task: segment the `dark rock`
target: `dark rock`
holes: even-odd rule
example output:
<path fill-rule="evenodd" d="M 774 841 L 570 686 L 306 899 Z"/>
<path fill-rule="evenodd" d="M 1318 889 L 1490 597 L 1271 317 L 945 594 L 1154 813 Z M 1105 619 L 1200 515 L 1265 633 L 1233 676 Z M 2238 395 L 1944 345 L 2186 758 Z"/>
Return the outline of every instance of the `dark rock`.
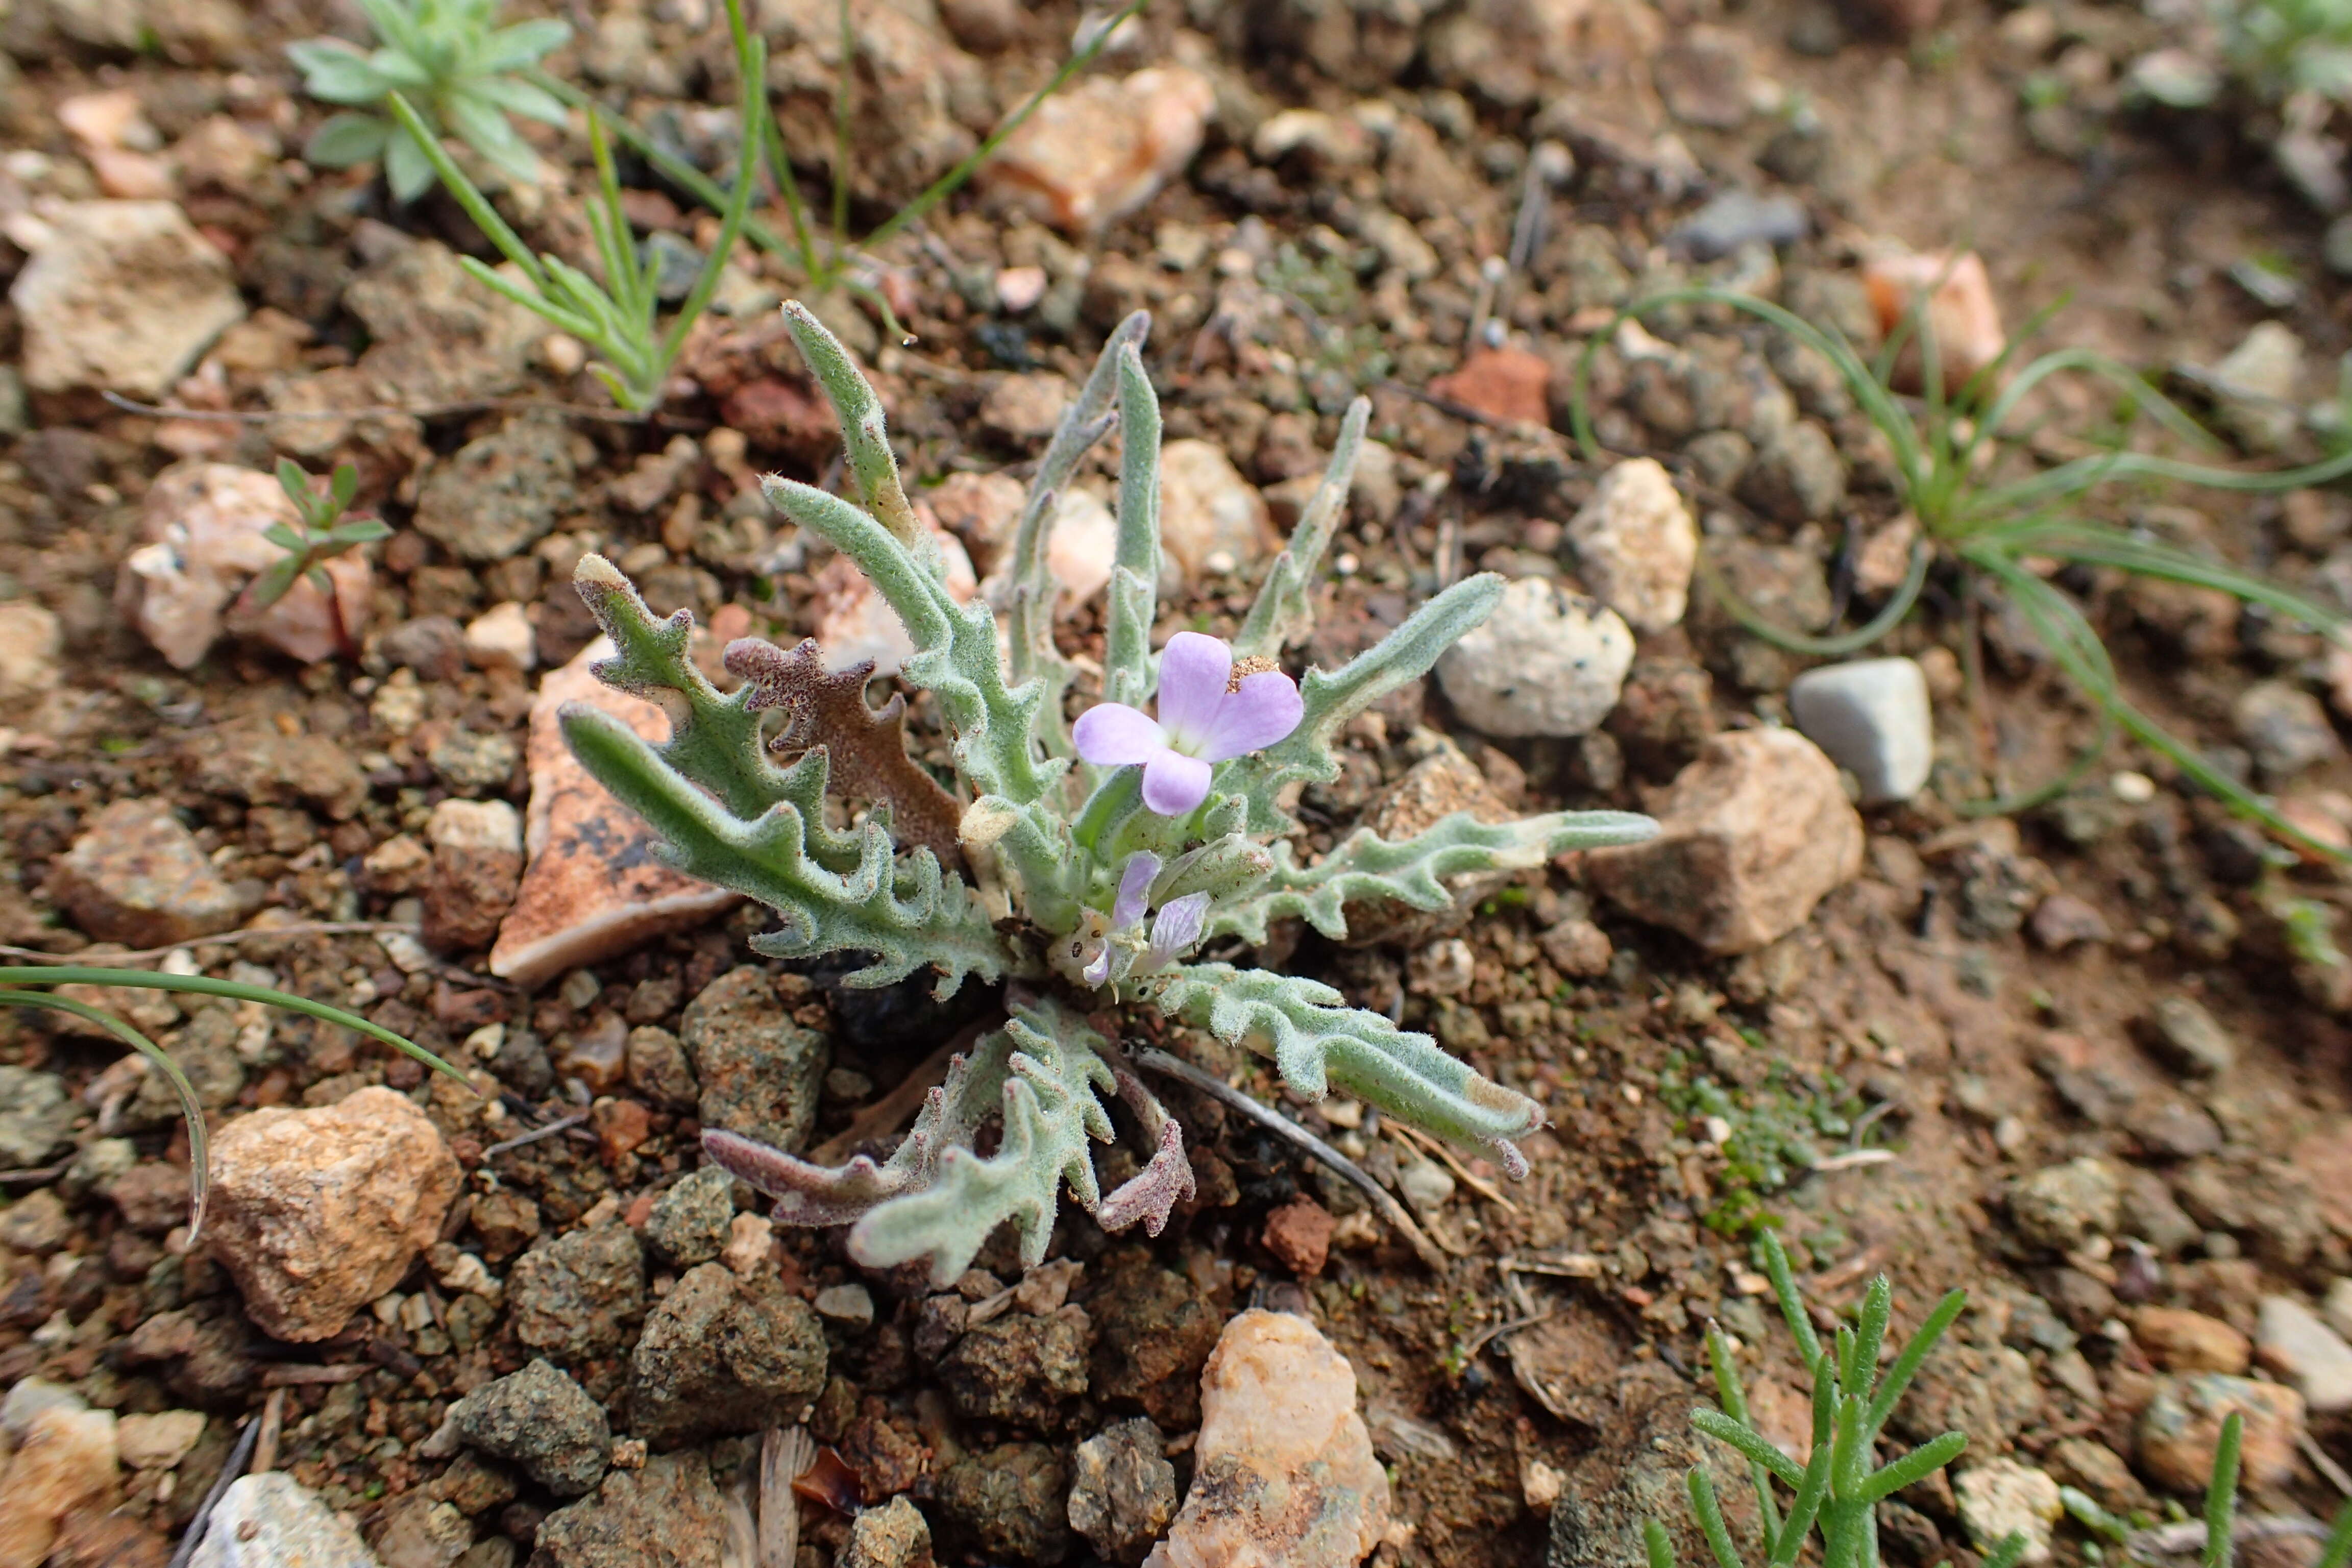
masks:
<path fill-rule="evenodd" d="M 1729 255 L 1746 244 L 1759 243 L 1780 247 L 1797 243 L 1810 232 L 1810 219 L 1801 200 L 1783 193 L 1762 196 L 1735 188 L 1713 198 L 1672 232 L 1669 242 L 1700 261 Z"/>
<path fill-rule="evenodd" d="M 645 1311 L 646 1296 L 643 1260 L 637 1238 L 625 1226 L 610 1224 L 572 1231 L 551 1243 L 536 1246 L 515 1262 L 509 1282 L 510 1310 L 517 1339 L 557 1362 L 573 1363 L 625 1348 Z"/>
<path fill-rule="evenodd" d="M 1659 1366 L 1616 1367 L 1613 1387 L 1605 1378 L 1595 1404 L 1608 1414 L 1599 1445 L 1581 1456 L 1565 1475 L 1563 1490 L 1552 1507 L 1545 1568 L 1648 1568 L 1643 1529 L 1652 1519 L 1665 1526 L 1681 1562 L 1707 1561 L 1707 1551 L 1687 1504 L 1686 1474 L 1696 1467 L 1710 1476 L 1734 1540 L 1750 1539 L 1756 1531 L 1755 1500 L 1736 1455 L 1690 1428 L 1688 1385 Z"/>
<path fill-rule="evenodd" d="M 826 1352 L 823 1331 L 813 1310 L 764 1272 L 740 1279 L 719 1263 L 705 1263 L 689 1270 L 649 1314 L 634 1357 L 630 1405 L 633 1430 L 651 1445 L 666 1448 L 703 1437 L 752 1432 L 788 1423 L 825 1384 Z"/>
<path fill-rule="evenodd" d="M 1176 1514 L 1175 1470 L 1164 1456 L 1164 1435 L 1149 1418 L 1138 1417 L 1112 1425 L 1077 1447 L 1073 1457 L 1074 1478 L 1067 1510 L 1071 1526 L 1106 1557 L 1121 1563 L 1139 1563 Z"/>
<path fill-rule="evenodd" d="M 742 1134 L 793 1153 L 804 1148 L 820 1104 L 822 1080 L 831 1062 L 826 1037 L 793 1023 L 768 973 L 758 967 L 745 964 L 717 979 L 688 1006 L 681 1024 L 682 1041 L 700 1087 L 699 1110 L 701 1124 Z"/>
<path fill-rule="evenodd" d="M 612 1437 L 604 1410 L 578 1384 L 544 1360 L 535 1359 L 521 1371 L 483 1385 L 458 1401 L 449 1411 L 462 1438 L 474 1447 L 518 1465 L 525 1473 L 560 1497 L 578 1497 L 593 1489 L 607 1469 Z"/>
<path fill-rule="evenodd" d="M 727 1510 L 702 1453 L 692 1451 L 653 1456 L 641 1470 L 609 1471 L 596 1496 L 550 1513 L 538 1526 L 533 1568 L 722 1568 L 730 1530 Z"/>
<path fill-rule="evenodd" d="M 2284 782 L 2311 767 L 2342 755 L 2343 748 L 2319 700 L 2308 692 L 2282 681 L 2265 679 L 2248 688 L 2234 703 L 2232 715 L 2240 738 L 2265 776 L 2274 783 Z"/>
<path fill-rule="evenodd" d="M 729 1242 L 733 1216 L 732 1179 L 725 1171 L 708 1164 L 673 1184 L 656 1200 L 645 1228 L 645 1239 L 660 1257 L 683 1268 L 717 1259 Z"/>
<path fill-rule="evenodd" d="M 199 1104 L 212 1111 L 230 1106 L 244 1087 L 247 1073 L 235 1047 L 241 1029 L 235 1005 L 215 1001 L 198 1008 L 177 1035 L 164 1041 L 194 1088 Z M 150 1072 L 123 1112 L 127 1124 L 144 1131 L 178 1124 L 184 1113 L 180 1100 L 163 1073 Z"/>
<path fill-rule="evenodd" d="M 315 805 L 337 822 L 351 817 L 366 799 L 369 786 L 349 746 L 324 736 L 306 733 L 288 735 L 265 717 L 256 716 L 199 730 L 182 744 L 182 763 L 194 789 L 255 805 Z"/>
<path fill-rule="evenodd" d="M 1740 483 L 1739 497 L 1769 517 L 1791 524 L 1829 518 L 1845 497 L 1845 468 L 1828 432 L 1812 420 L 1799 420 L 1760 444 Z"/>
<path fill-rule="evenodd" d="M 2184 1209 L 2205 1229 L 2231 1232 L 2248 1244 L 2248 1251 L 2279 1267 L 2294 1268 L 2309 1259 L 2327 1232 L 2315 1193 L 2302 1173 L 2283 1159 L 2210 1157 L 2191 1162 L 2174 1179 L 2174 1192 Z"/>
<path fill-rule="evenodd" d="M 1948 1333 L 1926 1360 L 1908 1396 L 1898 1405 L 1889 1425 L 1902 1435 L 1921 1442 L 1955 1428 L 1966 1434 L 1970 1452 L 1991 1455 L 2005 1452 L 2015 1435 L 2040 1413 L 2042 1395 L 2032 1363 L 2022 1352 L 2005 1345 L 1978 1347 Z"/>
<path fill-rule="evenodd" d="M 950 1540 L 993 1556 L 1045 1564 L 1062 1563 L 1071 1548 L 1071 1532 L 1066 1515 L 1067 1466 L 1059 1449 L 1038 1443 L 1011 1443 L 970 1454 L 949 1467 L 938 1479 L 938 1495 L 944 1532 Z"/>
<path fill-rule="evenodd" d="M 503 1187 L 476 1195 L 471 1201 L 468 1222 L 481 1240 L 483 1256 L 491 1264 L 500 1264 L 537 1238 L 542 1226 L 539 1206 L 526 1194 Z"/>
<path fill-rule="evenodd" d="M 1087 1393 L 1088 1353 L 1093 1324 L 1083 1308 L 1066 1306 L 1048 1316 L 1013 1311 L 967 1331 L 950 1349 L 940 1363 L 939 1372 L 959 1413 L 971 1419 L 1020 1424 L 1034 1429 L 1050 1429 L 1058 1424 L 1056 1405 Z"/>
<path fill-rule="evenodd" d="M 410 619 L 383 632 L 377 649 L 392 665 L 408 667 L 425 682 L 454 681 L 467 669 L 462 626 L 449 616 L 429 615 Z"/>
<path fill-rule="evenodd" d="M 2236 1064 L 2236 1042 L 2202 1005 L 2185 995 L 2159 997 L 2151 1011 L 2148 1041 L 2168 1062 L 2182 1071 L 2202 1077 L 2217 1077 L 2227 1072 Z"/>
<path fill-rule="evenodd" d="M 1146 1250 L 1129 1247 L 1109 1255 L 1096 1269 L 1099 1283 L 1087 1306 L 1097 1335 L 1093 1354 L 1092 1390 L 1097 1398 L 1138 1403 L 1164 1430 L 1186 1430 L 1199 1425 L 1199 1375 L 1223 1327 L 1216 1310 L 1184 1277 L 1160 1267 Z"/>
<path fill-rule="evenodd" d="M 667 1030 L 651 1026 L 632 1028 L 626 1041 L 626 1073 L 631 1087 L 654 1104 L 669 1111 L 683 1112 L 697 1110 L 700 1091 L 680 1040 Z M 635 997 L 632 998 L 631 1012 L 635 1012 Z M 643 994 L 646 986 L 638 986 L 638 996 Z"/>
<path fill-rule="evenodd" d="M 492 433 L 473 440 L 434 468 L 420 495 L 415 520 L 416 529 L 466 561 L 490 562 L 510 558 L 547 533 L 575 502 L 577 468 L 571 433 L 562 422 L 535 416 L 518 416 Z"/>
<path fill-rule="evenodd" d="M 554 1071 L 541 1038 L 532 1030 L 509 1028 L 491 1062 L 491 1070 L 499 1080 L 530 1100 L 535 1100 L 545 1095 L 554 1083 Z"/>

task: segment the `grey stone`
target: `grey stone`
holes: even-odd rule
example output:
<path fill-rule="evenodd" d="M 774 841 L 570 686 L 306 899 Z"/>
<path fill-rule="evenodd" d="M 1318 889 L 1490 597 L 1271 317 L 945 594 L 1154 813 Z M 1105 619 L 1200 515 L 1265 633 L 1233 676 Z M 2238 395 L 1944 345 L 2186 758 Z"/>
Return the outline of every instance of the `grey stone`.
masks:
<path fill-rule="evenodd" d="M 728 1510 L 700 1451 L 656 1455 L 639 1470 L 609 1471 L 597 1494 L 551 1513 L 540 1525 L 532 1563 L 542 1568 L 723 1568 L 730 1532 Z"/>
<path fill-rule="evenodd" d="M 522 1370 L 479 1387 L 458 1401 L 448 1413 L 461 1437 L 476 1449 L 512 1462 L 558 1497 L 577 1497 L 593 1489 L 607 1469 L 612 1438 L 604 1410 L 577 1383 L 543 1359 L 535 1359 Z"/>
<path fill-rule="evenodd" d="M 2309 1411 L 2324 1414 L 2352 1408 L 2352 1347 L 2317 1315 L 2292 1298 L 2271 1294 L 2260 1301 L 2255 1336 L 2256 1354 L 2265 1366 L 2301 1392 Z"/>
<path fill-rule="evenodd" d="M 929 1527 L 919 1510 L 906 1497 L 898 1495 L 882 1506 L 865 1509 L 852 1521 L 849 1536 L 838 1558 L 836 1568 L 929 1568 L 933 1561 Z"/>
<path fill-rule="evenodd" d="M 1034 1429 L 1058 1424 L 1060 1406 L 1087 1392 L 1087 1357 L 1094 1337 L 1091 1321 L 1082 1307 L 1069 1306 L 1043 1316 L 1013 1311 L 968 1330 L 941 1358 L 938 1372 L 958 1413 L 974 1420 L 1013 1422 Z"/>
<path fill-rule="evenodd" d="M 1066 1500 L 1069 1477 L 1067 1463 L 1060 1450 L 1039 1443 L 1008 1443 L 965 1455 L 942 1471 L 938 1481 L 939 1506 L 949 1539 L 989 1554 L 1046 1564 L 1058 1563 L 1067 1556 L 1072 1540 Z"/>
<path fill-rule="evenodd" d="M 205 1536 L 189 1561 L 189 1568 L 382 1568 L 382 1563 L 352 1528 L 285 1471 L 244 1476 L 231 1485 L 211 1512 Z"/>
<path fill-rule="evenodd" d="M 1845 467 L 1830 435 L 1816 422 L 1809 419 L 1795 421 L 1760 443 L 1740 483 L 1739 496 L 1772 519 L 1792 524 L 1829 518 L 1844 500 L 1846 489 Z"/>
<path fill-rule="evenodd" d="M 715 1166 L 706 1165 L 674 1184 L 656 1200 L 645 1228 L 645 1239 L 657 1254 L 682 1268 L 718 1259 L 729 1242 L 733 1216 L 732 1176 Z"/>
<path fill-rule="evenodd" d="M 793 1024 L 768 973 L 758 967 L 745 964 L 717 979 L 688 1006 L 681 1021 L 681 1038 L 700 1087 L 699 1115 L 702 1125 L 736 1132 L 796 1154 L 805 1146 L 820 1104 L 823 1079 L 830 1065 L 830 1046 L 824 1037 Z"/>
<path fill-rule="evenodd" d="M 1123 1563 L 1138 1563 L 1175 1516 L 1177 1502 L 1174 1468 L 1164 1456 L 1165 1438 L 1158 1426 L 1144 1416 L 1116 1423 L 1077 1446 L 1073 1458 L 1074 1479 L 1066 1510 L 1071 1526 L 1108 1559 Z"/>
<path fill-rule="evenodd" d="M 631 1030 L 626 1042 L 626 1070 L 630 1086 L 660 1108 L 676 1112 L 695 1110 L 700 1092 L 680 1040 L 667 1029 L 643 1025 Z"/>
<path fill-rule="evenodd" d="M 2290 330 L 2273 320 L 2256 322 L 2237 348 L 2210 368 L 2210 377 L 2226 421 L 2248 445 L 2259 450 L 2278 450 L 2293 439 L 2302 417 L 2295 399 L 2305 350 L 2303 342 Z"/>
<path fill-rule="evenodd" d="M 719 1263 L 705 1263 L 688 1271 L 648 1315 L 633 1359 L 630 1405 L 632 1429 L 651 1445 L 664 1448 L 709 1436 L 753 1432 L 790 1422 L 824 1386 L 827 1356 L 823 1331 L 813 1310 L 765 1272 L 740 1279 Z"/>
<path fill-rule="evenodd" d="M 0 1167 L 23 1168 L 38 1166 L 69 1137 L 78 1111 L 64 1080 L 58 1075 L 0 1064 Z"/>
<path fill-rule="evenodd" d="M 1735 188 L 1713 198 L 1672 232 L 1669 241 L 1700 261 L 1729 255 L 1746 244 L 1761 243 L 1780 247 L 1794 244 L 1810 233 L 1810 219 L 1802 201 L 1790 195 L 1760 195 Z"/>
<path fill-rule="evenodd" d="M 646 1295 L 642 1253 L 635 1235 L 625 1226 L 609 1224 L 574 1230 L 555 1240 L 534 1247 L 515 1261 L 508 1284 L 510 1312 L 518 1340 L 560 1363 L 577 1363 L 622 1349 L 631 1342 L 632 1331 L 644 1314 Z"/>
<path fill-rule="evenodd" d="M 559 421 L 526 416 L 511 418 L 497 431 L 468 443 L 433 470 L 421 493 L 414 522 L 418 531 L 467 561 L 488 562 L 510 558 L 547 533 L 575 502 L 577 469 L 571 434 Z"/>
<path fill-rule="evenodd" d="M 2317 697 L 2281 680 L 2263 680 L 2248 687 L 2232 706 L 2232 719 L 2240 737 L 2265 775 L 2276 782 L 2284 782 L 2308 768 L 2341 756 L 2343 748 Z"/>
<path fill-rule="evenodd" d="M 548 329 L 539 317 L 476 281 L 458 265 L 454 252 L 435 241 L 399 245 L 351 281 L 342 301 L 364 324 L 373 342 L 357 368 L 387 394 L 380 401 L 418 407 L 495 397 L 519 389 L 528 378 L 528 355 Z"/>
<path fill-rule="evenodd" d="M 1866 805 L 1907 800 L 1925 785 L 1933 765 L 1932 718 L 1927 682 L 1919 664 L 1906 657 L 1853 661 L 1808 670 L 1792 681 L 1788 697 L 1799 728 L 1859 783 L 1861 803 Z"/>
<path fill-rule="evenodd" d="M 2152 1010 L 2151 1043 L 2178 1068 L 2199 1076 L 2217 1077 L 2229 1071 L 2236 1062 L 2236 1042 L 2202 1005 L 2184 995 L 2160 997 Z"/>
<path fill-rule="evenodd" d="M 1438 680 L 1464 721 L 1486 734 L 1500 737 L 1575 737 L 1594 730 L 1615 706 L 1633 654 L 1633 635 L 1617 613 L 1590 598 L 1570 593 L 1549 579 L 1529 576 L 1510 583 L 1492 615 L 1445 651 L 1437 661 Z"/>
<path fill-rule="evenodd" d="M 2021 1177 L 2011 1188 L 2008 1201 L 2011 1218 L 2019 1233 L 2031 1244 L 2055 1251 L 2069 1251 L 2095 1236 L 2112 1234 L 2121 1220 L 2122 1187 L 2115 1168 L 2105 1162 L 2086 1156 Z"/>
<path fill-rule="evenodd" d="M 2019 1563 L 2038 1563 L 2050 1559 L 2053 1527 L 2063 1512 L 2059 1484 L 2045 1472 L 2007 1458 L 1994 1458 L 1976 1463 L 1952 1476 L 1952 1485 L 1959 1518 L 1977 1551 L 1989 1552 L 2013 1531 L 2023 1536 L 2027 1544 Z"/>

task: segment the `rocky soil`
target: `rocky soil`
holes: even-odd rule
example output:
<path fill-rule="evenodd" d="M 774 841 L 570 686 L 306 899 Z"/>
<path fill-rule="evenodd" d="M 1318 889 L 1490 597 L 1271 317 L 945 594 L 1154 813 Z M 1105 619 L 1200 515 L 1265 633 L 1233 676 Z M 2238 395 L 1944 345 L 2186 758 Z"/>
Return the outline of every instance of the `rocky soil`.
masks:
<path fill-rule="evenodd" d="M 2347 331 L 2315 218 L 2226 121 L 2135 109 L 2122 75 L 2174 34 L 2133 6 L 1682 0 L 1159 0 L 1016 157 L 875 261 L 906 341 L 843 298 L 816 302 L 870 367 L 965 592 L 989 592 L 1030 464 L 1109 326 L 1144 306 L 1167 419 L 1168 629 L 1231 630 L 1360 390 L 1373 435 L 1307 664 L 1336 664 L 1468 570 L 1515 580 L 1493 623 L 1351 731 L 1345 773 L 1301 805 L 1318 835 L 1571 805 L 1650 810 L 1662 841 L 1465 886 L 1460 909 L 1341 948 L 1293 931 L 1262 952 L 1395 1016 L 1550 1107 L 1521 1184 L 1340 1103 L 1286 1102 L 1268 1072 L 1140 1012 L 1116 1022 L 1269 1098 L 1401 1195 L 1435 1246 L 1418 1257 L 1331 1171 L 1179 1086 L 1199 1193 L 1156 1242 L 1066 1217 L 1042 1269 L 997 1246 L 949 1289 L 854 1267 L 835 1236 L 784 1230 L 696 1154 L 707 1125 L 840 1158 L 904 1123 L 894 1092 L 993 1003 L 855 990 L 751 952 L 765 916 L 671 873 L 562 751 L 553 708 L 593 699 L 658 736 L 658 710 L 593 686 L 572 563 L 601 550 L 716 649 L 754 633 L 895 668 L 904 637 L 852 573 L 764 508 L 758 473 L 833 474 L 837 443 L 774 318 L 790 270 L 742 252 L 656 419 L 614 417 L 572 342 L 467 280 L 454 256 L 488 247 L 443 197 L 397 210 L 368 173 L 311 169 L 285 41 L 357 25 L 342 6 L 0 0 L 0 942 L 15 959 L 116 957 L 279 986 L 361 1013 L 457 1063 L 471 1090 L 346 1030 L 240 1003 L 83 991 L 168 1044 L 206 1108 L 216 1177 L 204 1240 L 188 1244 L 189 1142 L 163 1082 L 61 1015 L 0 1019 L 0 1568 L 154 1564 L 209 1510 L 195 1563 L 461 1568 L 1076 1563 L 1349 1563 L 1635 1566 L 1645 1515 L 1684 1523 L 1681 1471 L 1708 1456 L 1687 1427 L 1708 1322 L 1735 1336 L 1759 1423 L 1801 1448 L 1806 1392 L 1746 1241 L 1776 1225 L 1824 1322 L 1885 1270 L 1905 1324 L 1954 1284 L 1973 1302 L 1896 1418 L 1905 1434 L 1969 1433 L 1967 1458 L 1885 1512 L 1894 1563 L 1963 1564 L 2012 1526 L 2057 1561 L 2094 1560 L 2057 1489 L 2153 1519 L 2199 1495 L 2221 1419 L 2243 1412 L 2250 1512 L 2329 1514 L 2352 1453 L 2352 970 L 2331 942 L 2348 889 L 2330 862 L 2282 854 L 2151 755 L 2120 745 L 2058 799 L 2012 818 L 1958 808 L 2055 773 L 2093 727 L 2027 629 L 1945 574 L 1874 661 L 1824 670 L 1743 632 L 1692 574 L 1701 548 L 1774 619 L 1819 626 L 1891 588 L 1906 544 L 1880 438 L 1818 359 L 1719 310 L 1667 311 L 1597 355 L 1595 463 L 1564 437 L 1577 358 L 1624 301 L 1687 282 L 1731 282 L 1874 342 L 1871 284 L 1953 246 L 1964 318 L 2015 327 L 2072 292 L 2045 337 L 2110 352 L 2179 390 L 2251 459 L 2309 455 L 2297 409 L 2331 393 Z M 2352 840 L 2351 678 L 2321 638 L 2207 591 L 2069 573 L 2133 695 L 2327 843 Z M 1062 0 L 858 0 L 859 209 L 877 217 L 953 161 L 1054 64 L 1079 18 Z M 708 168 L 732 131 L 727 51 L 705 0 L 590 7 L 552 64 Z M 2352 503 L 2331 492 L 2253 500 L 2121 491 L 2102 516 L 2276 575 L 2352 611 Z M 392 536 L 261 616 L 243 604 L 280 457 L 352 464 Z M 764 6 L 775 90 L 820 187 L 835 36 L 814 2 Z M 1098 652 L 1113 470 L 1097 465 L 1062 504 L 1065 648 Z M 536 244 L 579 254 L 580 147 L 548 134 L 551 184 L 499 196 Z M 717 222 L 625 161 L 639 233 L 689 259 Z M 2025 462 L 2073 457 L 2110 407 L 2053 384 Z"/>

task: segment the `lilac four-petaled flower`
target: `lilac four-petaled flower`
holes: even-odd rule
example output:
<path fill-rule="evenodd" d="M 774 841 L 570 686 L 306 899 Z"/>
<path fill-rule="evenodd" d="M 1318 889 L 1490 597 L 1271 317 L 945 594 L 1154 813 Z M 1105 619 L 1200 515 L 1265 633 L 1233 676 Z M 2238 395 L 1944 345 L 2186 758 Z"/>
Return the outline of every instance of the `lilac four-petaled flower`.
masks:
<path fill-rule="evenodd" d="M 1142 973 L 1155 973 L 1181 957 L 1200 941 L 1212 897 L 1203 890 L 1175 899 L 1161 907 L 1152 920 L 1148 942 L 1136 967 Z M 1149 889 L 1164 865 L 1158 855 L 1140 850 L 1130 857 L 1123 871 L 1109 920 L 1114 935 L 1130 931 L 1141 924 L 1149 909 Z M 1108 939 L 1082 973 L 1088 984 L 1101 985 L 1110 978 L 1115 944 Z"/>
<path fill-rule="evenodd" d="M 1273 744 L 1291 733 L 1303 717 L 1303 701 L 1295 682 L 1277 670 L 1265 670 L 1232 682 L 1233 653 L 1226 642 L 1202 634 L 1182 631 L 1170 639 L 1161 655 L 1157 720 L 1125 703 L 1099 703 L 1078 717 L 1072 736 L 1079 754 L 1096 766 L 1142 765 L 1142 801 L 1154 814 L 1183 816 L 1198 807 L 1209 790 L 1212 765 Z"/>

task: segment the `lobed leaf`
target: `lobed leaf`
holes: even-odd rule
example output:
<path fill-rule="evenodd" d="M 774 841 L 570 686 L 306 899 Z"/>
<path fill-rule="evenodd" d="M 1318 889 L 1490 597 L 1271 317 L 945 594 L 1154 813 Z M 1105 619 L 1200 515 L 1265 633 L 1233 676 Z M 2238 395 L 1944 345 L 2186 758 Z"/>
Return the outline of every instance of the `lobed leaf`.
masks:
<path fill-rule="evenodd" d="M 1633 813 L 1563 813 L 1488 824 L 1465 812 L 1451 815 L 1409 840 L 1394 843 L 1360 827 L 1312 867 L 1297 866 L 1291 841 L 1273 845 L 1274 866 L 1265 883 L 1244 898 L 1221 903 L 1213 913 L 1210 934 L 1234 934 L 1254 944 L 1263 943 L 1272 921 L 1298 916 L 1335 941 L 1349 936 L 1347 908 L 1391 901 L 1426 911 L 1445 909 L 1455 897 L 1445 879 L 1469 873 L 1529 869 L 1566 851 L 1645 841 L 1659 831 L 1654 820 Z"/>
<path fill-rule="evenodd" d="M 1365 1102 L 1451 1142 L 1496 1152 L 1514 1176 L 1526 1173 L 1526 1161 L 1510 1141 L 1543 1125 L 1543 1110 L 1536 1101 L 1493 1082 L 1438 1047 L 1428 1036 L 1403 1030 L 1381 1015 L 1344 1006 L 1340 993 L 1311 980 L 1265 970 L 1241 970 L 1223 963 L 1202 963 L 1171 970 L 1157 996 L 1163 1012 L 1273 1060 L 1287 1084 L 1306 1100 L 1319 1100 L 1334 1083 Z"/>

